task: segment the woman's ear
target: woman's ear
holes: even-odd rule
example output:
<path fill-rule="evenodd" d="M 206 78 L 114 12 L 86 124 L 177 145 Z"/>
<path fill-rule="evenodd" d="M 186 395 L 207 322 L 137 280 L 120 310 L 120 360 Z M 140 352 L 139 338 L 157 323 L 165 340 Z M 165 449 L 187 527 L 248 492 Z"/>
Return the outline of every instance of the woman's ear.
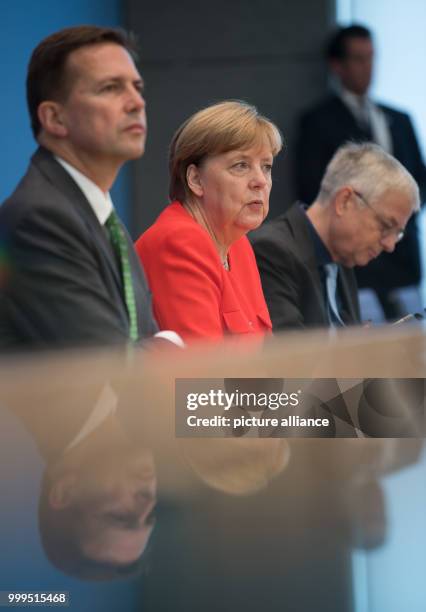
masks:
<path fill-rule="evenodd" d="M 190 164 L 187 169 L 186 174 L 186 178 L 187 184 L 190 189 L 195 196 L 202 197 L 204 193 L 201 181 L 200 171 L 199 167 L 194 164 Z"/>
<path fill-rule="evenodd" d="M 53 101 L 43 101 L 39 106 L 37 110 L 38 118 L 43 128 L 46 133 L 59 138 L 67 135 L 67 129 L 63 119 L 62 107 L 61 104 Z"/>

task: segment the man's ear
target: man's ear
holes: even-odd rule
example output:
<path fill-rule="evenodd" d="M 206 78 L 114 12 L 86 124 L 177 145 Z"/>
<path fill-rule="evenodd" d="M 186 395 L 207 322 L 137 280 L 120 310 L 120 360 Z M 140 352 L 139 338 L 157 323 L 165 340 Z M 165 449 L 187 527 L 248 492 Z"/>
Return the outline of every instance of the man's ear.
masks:
<path fill-rule="evenodd" d="M 67 129 L 63 120 L 63 116 L 62 107 L 60 103 L 52 101 L 43 101 L 39 106 L 37 110 L 38 118 L 43 128 L 46 133 L 59 138 L 67 136 Z"/>
<path fill-rule="evenodd" d="M 335 212 L 338 216 L 342 216 L 348 209 L 350 204 L 350 200 L 352 195 L 352 189 L 349 187 L 343 187 L 337 191 L 333 199 L 333 204 Z"/>
<path fill-rule="evenodd" d="M 69 506 L 73 498 L 76 476 L 70 472 L 57 478 L 57 480 L 52 484 L 48 495 L 49 505 L 53 510 L 60 510 Z"/>
<path fill-rule="evenodd" d="M 186 174 L 186 178 L 188 186 L 193 193 L 198 197 L 202 197 L 204 192 L 202 187 L 199 167 L 194 164 L 190 164 L 187 169 Z"/>

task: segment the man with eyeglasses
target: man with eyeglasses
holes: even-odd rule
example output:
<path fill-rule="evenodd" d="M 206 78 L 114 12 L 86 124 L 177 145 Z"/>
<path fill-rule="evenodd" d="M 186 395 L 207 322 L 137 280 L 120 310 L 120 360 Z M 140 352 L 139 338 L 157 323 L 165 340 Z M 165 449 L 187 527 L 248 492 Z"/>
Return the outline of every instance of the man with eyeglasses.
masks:
<path fill-rule="evenodd" d="M 364 266 L 384 252 L 391 253 L 402 238 L 410 217 L 419 207 L 419 189 L 412 176 L 397 160 L 372 143 L 345 145 L 338 150 L 327 167 L 317 198 L 307 210 L 298 202 L 285 213 L 253 232 L 251 237 L 274 330 L 313 327 L 338 327 L 360 323 L 360 315 L 356 282 L 352 267 Z"/>
<path fill-rule="evenodd" d="M 358 142 L 371 141 L 376 143 L 402 163 L 413 176 L 419 185 L 423 203 L 426 198 L 426 172 L 410 117 L 405 113 L 376 102 L 369 95 L 374 65 L 374 46 L 371 32 L 362 25 L 354 24 L 340 28 L 333 33 L 327 44 L 326 55 L 330 72 L 334 79 L 335 90 L 305 112 L 301 118 L 296 151 L 296 171 L 297 197 L 304 202 L 310 202 L 315 198 L 327 164 L 338 147 L 350 140 Z M 419 245 L 415 216 L 408 225 L 405 237 L 393 254 L 386 253 L 363 268 L 356 271 L 358 283 L 362 287 L 371 288 L 375 291 L 387 320 L 406 314 L 396 292 L 398 288 L 419 286 L 421 277 Z"/>

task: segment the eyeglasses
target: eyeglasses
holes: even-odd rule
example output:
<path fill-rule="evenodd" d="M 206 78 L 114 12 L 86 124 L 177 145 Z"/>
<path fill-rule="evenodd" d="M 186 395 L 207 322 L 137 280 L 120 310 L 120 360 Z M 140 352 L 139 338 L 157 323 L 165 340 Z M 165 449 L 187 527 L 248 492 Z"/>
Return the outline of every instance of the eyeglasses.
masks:
<path fill-rule="evenodd" d="M 369 203 L 361 193 L 353 189 L 353 193 L 371 210 L 376 219 L 380 226 L 381 238 L 385 239 L 392 235 L 395 236 L 396 243 L 397 242 L 401 241 L 404 236 L 404 231 L 395 226 L 389 221 L 383 218 Z"/>

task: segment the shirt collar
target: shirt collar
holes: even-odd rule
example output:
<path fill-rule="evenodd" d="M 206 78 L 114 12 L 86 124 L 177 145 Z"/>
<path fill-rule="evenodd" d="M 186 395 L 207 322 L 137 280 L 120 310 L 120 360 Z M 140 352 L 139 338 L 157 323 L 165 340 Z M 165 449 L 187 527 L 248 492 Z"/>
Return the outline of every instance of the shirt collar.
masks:
<path fill-rule="evenodd" d="M 113 210 L 113 204 L 109 192 L 104 193 L 96 184 L 74 167 L 60 157 L 56 156 L 54 157 L 68 173 L 77 184 L 88 201 L 100 224 L 103 226 Z"/>
<path fill-rule="evenodd" d="M 357 118 L 359 114 L 361 106 L 365 108 L 370 110 L 374 105 L 370 98 L 366 95 L 360 96 L 342 87 L 339 92 L 339 94 L 342 100 L 350 110 L 354 113 Z"/>
<path fill-rule="evenodd" d="M 101 425 L 106 419 L 117 411 L 118 402 L 118 398 L 114 390 L 108 382 L 103 387 L 98 397 L 95 405 L 89 416 L 77 434 L 65 448 L 64 452 L 68 451 L 79 443 Z"/>

